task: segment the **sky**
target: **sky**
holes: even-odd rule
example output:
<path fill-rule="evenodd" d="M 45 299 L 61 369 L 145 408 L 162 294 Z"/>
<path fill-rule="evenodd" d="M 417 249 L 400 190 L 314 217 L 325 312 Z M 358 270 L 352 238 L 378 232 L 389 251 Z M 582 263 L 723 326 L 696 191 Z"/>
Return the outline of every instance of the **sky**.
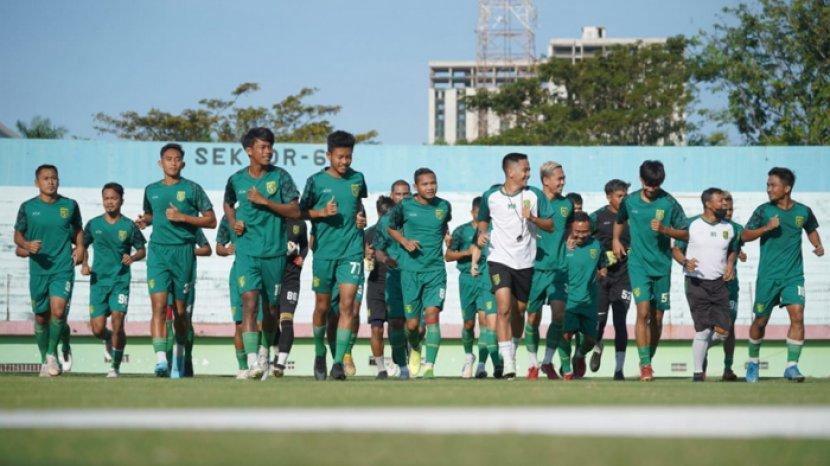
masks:
<path fill-rule="evenodd" d="M 475 59 L 477 7 L 476 0 L 367 0 L 175 1 L 3 0 L 0 6 L 0 122 L 13 129 L 17 120 L 27 121 L 39 114 L 68 129 L 70 137 L 110 139 L 94 130 L 93 115 L 100 111 L 113 115 L 130 109 L 142 113 L 153 107 L 172 112 L 195 107 L 201 98 L 225 98 L 241 82 L 258 82 L 262 89 L 240 104 L 268 106 L 306 86 L 320 89 L 310 103 L 342 105 L 343 111 L 332 120 L 336 127 L 354 132 L 376 129 L 383 144 L 424 144 L 427 139 L 428 61 Z M 578 38 L 583 25 L 605 26 L 609 37 L 662 37 L 680 34 L 691 35 L 711 27 L 723 7 L 737 3 L 729 0 L 603 0 L 583 1 L 537 0 L 538 22 L 536 41 L 537 54 L 545 54 L 549 38 Z M 703 104 L 712 108 L 725 106 L 725 98 L 704 94 Z"/>

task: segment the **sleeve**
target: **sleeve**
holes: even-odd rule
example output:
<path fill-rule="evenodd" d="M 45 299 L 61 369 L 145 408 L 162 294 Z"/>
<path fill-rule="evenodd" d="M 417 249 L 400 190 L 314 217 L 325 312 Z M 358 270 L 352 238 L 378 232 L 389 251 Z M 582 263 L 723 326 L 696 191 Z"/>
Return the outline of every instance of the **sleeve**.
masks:
<path fill-rule="evenodd" d="M 27 230 L 28 223 L 24 205 L 22 204 L 19 209 L 14 227 L 14 230 L 25 234 Z"/>
<path fill-rule="evenodd" d="M 209 198 L 202 187 L 194 182 L 194 205 L 197 210 L 202 213 L 212 210 L 213 206 Z"/>
<path fill-rule="evenodd" d="M 811 233 L 817 229 L 819 225 L 815 216 L 812 210 L 808 206 L 807 211 L 807 217 L 804 222 L 803 228 L 807 233 Z"/>
<path fill-rule="evenodd" d="M 597 211 L 595 211 L 590 214 L 589 215 L 589 224 L 591 232 L 592 235 L 596 233 L 597 229 Z"/>
<path fill-rule="evenodd" d="M 74 227 L 75 231 L 80 230 L 83 228 L 82 220 L 81 215 L 80 208 L 77 202 L 73 200 L 73 211 L 72 218 L 70 222 L 73 227 Z"/>
<path fill-rule="evenodd" d="M 361 176 L 361 185 L 359 197 L 362 199 L 364 199 L 368 197 L 367 187 L 366 185 L 365 178 L 362 173 Z"/>
<path fill-rule="evenodd" d="M 689 225 L 688 219 L 685 214 L 681 205 L 674 199 L 672 209 L 670 226 L 673 228 L 684 230 L 688 229 Z"/>
<path fill-rule="evenodd" d="M 146 244 L 146 240 L 143 234 L 140 229 L 133 225 L 132 230 L 132 237 L 131 241 L 133 249 L 138 250 L 145 249 Z"/>
<path fill-rule="evenodd" d="M 230 237 L 229 226 L 227 220 L 223 218 L 219 225 L 217 229 L 216 236 L 216 243 L 219 244 L 225 245 L 231 242 Z M 227 196 L 226 199 L 227 202 Z"/>
<path fill-rule="evenodd" d="M 207 239 L 203 232 L 202 228 L 197 228 L 195 235 L 195 238 L 197 246 L 201 247 L 209 244 Z"/>
<path fill-rule="evenodd" d="M 306 211 L 314 208 L 316 204 L 315 188 L 314 183 L 314 177 L 312 176 L 307 179 L 299 204 L 301 210 Z"/>
<path fill-rule="evenodd" d="M 481 205 L 480 203 L 478 216 L 476 220 L 479 221 L 483 221 L 490 222 L 489 198 L 489 190 L 482 195 Z"/>
<path fill-rule="evenodd" d="M 88 222 L 85 226 L 83 230 L 83 244 L 85 248 L 87 248 L 92 244 L 94 239 L 90 228 L 90 222 Z"/>
<path fill-rule="evenodd" d="M 299 198 L 299 194 L 298 189 L 290 174 L 285 171 L 282 173 L 280 186 L 281 196 L 284 203 L 289 203 L 295 201 Z"/>
<path fill-rule="evenodd" d="M 447 202 L 446 204 L 447 208 L 447 214 L 445 217 L 444 222 L 444 226 L 445 230 L 448 229 L 449 224 L 452 219 L 452 206 L 451 204 Z"/>
<path fill-rule="evenodd" d="M 393 229 L 398 230 L 402 229 L 404 221 L 403 203 L 399 203 L 392 208 L 387 214 L 389 219 L 388 222 L 388 227 Z"/>
<path fill-rule="evenodd" d="M 687 242 L 683 240 L 674 240 L 674 244 L 673 247 L 680 249 L 685 255 L 688 246 Z"/>
<path fill-rule="evenodd" d="M 621 203 L 617 214 L 616 223 L 619 224 L 623 224 L 627 222 L 629 217 L 627 210 L 628 210 L 627 205 L 627 197 Z"/>
<path fill-rule="evenodd" d="M 766 220 L 763 205 L 755 209 L 755 210 L 746 225 L 745 228 L 749 230 L 755 230 L 760 228 L 766 224 Z"/>
<path fill-rule="evenodd" d="M 389 244 L 389 239 L 387 231 L 386 233 L 387 224 L 386 220 L 386 216 L 379 218 L 377 225 L 376 231 L 377 231 L 373 241 L 373 246 L 376 250 L 380 250 L 384 251 L 388 248 Z"/>
<path fill-rule="evenodd" d="M 458 227 L 452 232 L 450 244 L 448 249 L 454 251 L 460 251 L 463 243 L 462 227 Z"/>
<path fill-rule="evenodd" d="M 233 177 L 229 177 L 229 178 L 226 184 L 224 195 L 224 202 L 232 206 L 236 205 L 237 199 L 236 192 L 235 188 L 233 184 Z"/>
<path fill-rule="evenodd" d="M 143 209 L 144 213 L 148 213 L 152 214 L 153 212 L 152 206 L 150 202 L 149 203 L 149 198 L 147 193 L 147 189 L 145 188 L 143 199 Z"/>
<path fill-rule="evenodd" d="M 298 243 L 300 251 L 300 255 L 303 259 L 308 255 L 309 245 L 306 222 L 301 220 L 298 224 L 300 225 L 300 230 L 299 234 Z"/>
<path fill-rule="evenodd" d="M 569 213 L 566 221 L 566 225 L 570 225 L 573 221 L 575 210 L 574 205 L 572 201 L 568 200 L 568 201 L 570 205 Z M 589 222 L 589 224 L 591 223 L 593 222 Z"/>

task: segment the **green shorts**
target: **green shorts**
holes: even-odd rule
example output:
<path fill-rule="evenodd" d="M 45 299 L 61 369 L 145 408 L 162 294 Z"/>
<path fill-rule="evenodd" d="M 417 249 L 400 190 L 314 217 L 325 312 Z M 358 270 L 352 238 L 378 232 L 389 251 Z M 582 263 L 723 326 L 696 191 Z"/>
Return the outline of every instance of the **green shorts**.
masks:
<path fill-rule="evenodd" d="M 495 299 L 491 291 L 491 285 L 487 274 L 481 274 L 477 277 L 464 273 L 459 273 L 459 288 L 461 303 L 462 317 L 464 321 L 474 320 L 478 311 L 482 311 L 488 314 L 492 314 L 496 312 Z"/>
<path fill-rule="evenodd" d="M 771 280 L 759 278 L 756 283 L 755 299 L 753 309 L 754 317 L 767 317 L 771 315 L 773 308 L 777 305 L 781 307 L 794 304 L 804 306 L 806 303 L 806 294 L 803 276 L 794 279 L 784 280 Z"/>
<path fill-rule="evenodd" d="M 587 304 L 569 304 L 565 312 L 563 324 L 563 331 L 567 333 L 574 333 L 578 332 L 596 339 L 598 330 L 597 307 L 595 303 L 589 303 Z"/>
<path fill-rule="evenodd" d="M 385 298 L 387 309 L 387 320 L 398 319 L 405 319 L 404 309 L 404 305 L 401 282 L 401 272 L 399 269 L 389 268 L 387 270 L 385 285 Z"/>
<path fill-rule="evenodd" d="M 445 268 L 423 272 L 401 271 L 401 283 L 404 306 L 404 313 L 407 320 L 422 318 L 424 314 L 423 309 L 430 307 L 437 307 L 439 310 L 443 308 L 445 298 L 447 277 Z"/>
<path fill-rule="evenodd" d="M 363 255 L 348 258 L 333 260 L 320 259 L 314 258 L 312 262 L 312 271 L 313 277 L 312 288 L 315 293 L 331 294 L 335 284 L 345 284 L 362 285 L 364 281 L 363 262 Z"/>
<path fill-rule="evenodd" d="M 266 257 L 256 257 L 244 255 L 237 255 L 234 265 L 239 293 L 243 294 L 252 291 L 258 291 L 267 298 L 270 304 L 278 305 L 286 262 L 286 256 Z"/>
<path fill-rule="evenodd" d="M 652 302 L 656 309 L 662 311 L 670 309 L 670 293 L 671 273 L 657 277 L 649 276 L 642 273 L 635 267 L 629 264 L 628 270 L 631 284 L 632 294 L 636 303 L 647 302 Z"/>
<path fill-rule="evenodd" d="M 339 288 L 339 284 L 335 284 L 332 288 L 329 311 L 329 315 L 335 316 L 339 316 L 339 299 L 340 295 Z M 363 300 L 364 286 L 363 284 L 359 284 L 355 296 L 354 301 L 359 307 Z"/>
<path fill-rule="evenodd" d="M 111 279 L 103 280 L 99 280 L 94 273 L 90 281 L 90 285 L 89 308 L 90 318 L 95 318 L 108 315 L 111 312 L 127 313 L 130 291 L 130 285 L 129 278 L 115 281 Z"/>
<path fill-rule="evenodd" d="M 228 282 L 229 286 L 229 291 L 230 305 L 232 320 L 236 323 L 241 323 L 243 319 L 243 308 L 241 294 L 239 291 L 238 283 L 235 271 L 236 264 L 234 262 L 229 273 L 229 278 Z"/>
<path fill-rule="evenodd" d="M 172 291 L 174 299 L 186 302 L 193 289 L 194 271 L 196 260 L 194 252 L 194 246 L 190 244 L 180 245 L 165 245 L 155 244 L 151 242 L 148 248 L 147 263 L 147 280 L 149 294 Z"/>
<path fill-rule="evenodd" d="M 528 313 L 534 314 L 539 312 L 545 304 L 549 304 L 553 301 L 567 302 L 567 273 L 563 270 L 547 270 L 535 269 L 533 273 L 527 309 Z"/>
<path fill-rule="evenodd" d="M 74 284 L 74 269 L 68 271 L 51 274 L 41 275 L 29 275 L 29 289 L 33 313 L 39 314 L 50 311 L 50 297 L 56 297 L 64 299 L 67 303 L 66 308 L 68 310 L 72 295 Z"/>

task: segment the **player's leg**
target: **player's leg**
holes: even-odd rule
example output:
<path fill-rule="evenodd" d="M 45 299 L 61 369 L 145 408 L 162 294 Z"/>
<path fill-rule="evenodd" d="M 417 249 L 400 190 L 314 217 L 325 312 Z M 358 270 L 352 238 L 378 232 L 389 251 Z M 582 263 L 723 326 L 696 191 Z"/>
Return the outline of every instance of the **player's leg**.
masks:
<path fill-rule="evenodd" d="M 551 311 L 551 321 L 547 329 L 545 342 L 546 346 L 545 355 L 542 362 L 541 369 L 548 379 L 554 380 L 558 378 L 553 363 L 553 358 L 554 354 L 560 347 L 564 345 L 563 339 L 563 328 L 565 316 L 565 302 L 561 300 L 553 300 L 550 305 Z"/>
<path fill-rule="evenodd" d="M 49 297 L 48 276 L 29 274 L 29 289 L 33 314 L 34 312 L 34 333 L 35 339 L 40 355 L 41 368 L 40 377 L 49 377 L 49 366 L 47 363 L 47 355 L 50 337 L 50 327 L 49 323 L 51 316 Z M 57 362 L 55 358 L 55 367 L 57 367 Z"/>
<path fill-rule="evenodd" d="M 193 349 L 195 341 L 195 331 L 193 325 L 193 316 L 196 294 L 196 289 L 197 263 L 195 257 L 190 279 L 191 287 L 186 299 L 185 315 L 186 319 L 186 327 L 184 351 L 184 366 L 183 377 L 194 377 L 193 360 Z"/>
<path fill-rule="evenodd" d="M 49 325 L 49 345 L 47 349 L 47 354 L 50 354 L 61 359 L 62 366 L 61 370 L 68 371 L 71 367 L 71 354 L 63 354 L 59 355 L 57 346 L 65 336 L 65 332 L 67 327 L 68 307 L 71 299 L 74 282 L 74 270 L 68 273 L 54 274 L 48 276 L 48 287 L 49 307 L 51 314 Z M 53 373 L 55 367 L 51 367 L 50 375 L 59 375 Z"/>
<path fill-rule="evenodd" d="M 485 337 L 487 330 L 487 323 L 485 311 L 481 310 L 477 312 L 477 317 L 479 330 L 478 345 L 478 364 L 475 371 L 475 378 L 486 378 L 487 375 L 486 370 L 486 364 L 489 354 L 487 342 Z"/>
<path fill-rule="evenodd" d="M 407 342 L 410 349 L 408 365 L 408 371 L 412 377 L 416 377 L 420 375 L 421 363 L 421 344 L 423 340 L 420 331 L 423 308 L 422 294 L 424 286 L 421 273 L 406 271 L 401 271 L 401 284 L 404 306 L 405 328 L 405 333 Z"/>
<path fill-rule="evenodd" d="M 275 258 L 259 259 L 262 279 L 261 295 L 262 309 L 262 320 L 257 362 L 264 372 L 270 372 L 270 349 L 277 342 L 279 312 L 279 303 L 285 270 L 286 259 L 284 255 Z"/>
<path fill-rule="evenodd" d="M 294 342 L 294 332 L 293 321 L 298 299 L 299 291 L 299 282 L 297 285 L 290 290 L 286 291 L 284 286 L 281 294 L 279 312 L 279 324 L 278 351 L 275 362 L 273 375 L 278 377 L 283 375 L 286 368 L 287 361 Z"/>
<path fill-rule="evenodd" d="M 577 316 L 579 320 L 579 329 L 578 333 L 582 336 L 575 352 L 574 360 L 579 362 L 574 368 L 574 372 L 575 378 L 583 378 L 586 371 L 585 357 L 590 350 L 594 347 L 597 341 L 597 317 L 595 304 L 590 306 L 580 306 Z"/>
<path fill-rule="evenodd" d="M 326 365 L 326 329 L 332 298 L 332 288 L 334 284 L 334 266 L 333 261 L 314 258 L 312 265 L 312 289 L 315 293 L 315 305 L 312 317 L 313 337 L 315 348 L 314 377 L 318 380 L 325 380 L 328 373 Z"/>
<path fill-rule="evenodd" d="M 441 341 L 440 322 L 440 312 L 443 307 L 446 294 L 446 288 L 447 278 L 445 269 L 443 269 L 423 273 L 424 284 L 422 298 L 422 305 L 424 309 L 424 318 L 426 330 L 425 335 L 425 361 L 423 378 L 434 378 L 434 368 L 439 350 Z"/>
<path fill-rule="evenodd" d="M 392 351 L 393 362 L 400 367 L 400 377 L 404 379 L 408 378 L 410 374 L 407 366 L 407 344 L 406 339 L 404 305 L 401 284 L 401 274 L 399 270 L 390 268 L 387 271 L 384 296 L 387 309 L 388 321 L 388 333 L 389 341 Z"/>
<path fill-rule="evenodd" d="M 653 371 L 651 365 L 651 318 L 653 306 L 653 281 L 633 267 L 629 266 L 629 274 L 632 287 L 632 293 L 634 297 L 636 305 L 636 315 L 635 336 L 638 352 L 640 371 L 640 379 L 643 381 L 650 381 L 653 377 Z"/>
<path fill-rule="evenodd" d="M 461 307 L 461 315 L 463 324 L 461 336 L 462 346 L 465 355 L 464 364 L 462 370 L 462 378 L 472 378 L 473 374 L 473 365 L 475 361 L 475 357 L 473 354 L 473 347 L 476 311 L 476 298 L 478 294 L 478 285 L 475 277 L 468 274 L 459 273 L 459 295 Z"/>
<path fill-rule="evenodd" d="M 748 346 L 748 351 L 749 355 L 746 373 L 746 381 L 750 383 L 759 382 L 759 377 L 760 365 L 759 361 L 761 344 L 765 334 L 766 326 L 773 309 L 780 301 L 783 288 L 779 283 L 771 280 L 764 280 L 760 276 L 756 282 L 755 297 L 755 301 L 753 307 L 753 320 L 750 328 Z"/>
<path fill-rule="evenodd" d="M 350 337 L 346 348 L 346 352 L 343 357 L 343 361 L 344 371 L 347 377 L 355 376 L 356 372 L 356 367 L 352 356 L 352 352 L 357 340 L 360 324 L 360 310 L 362 305 L 364 285 L 362 283 L 358 285 L 352 307 L 352 321 Z"/>
<path fill-rule="evenodd" d="M 564 380 L 574 380 L 574 375 L 571 363 L 571 357 L 572 341 L 579 328 L 579 323 L 578 318 L 574 312 L 567 310 L 564 314 L 562 324 L 562 334 L 557 343 L 557 351 L 559 355 L 561 366 L 561 373 Z"/>
<path fill-rule="evenodd" d="M 337 380 L 344 380 L 346 376 L 343 364 L 345 355 L 349 351 L 353 333 L 353 326 L 355 318 L 355 305 L 358 288 L 363 282 L 363 261 L 361 257 L 357 257 L 338 261 L 334 264 L 335 281 L 339 288 L 339 307 L 340 315 L 338 321 L 336 336 L 336 350 L 332 369 L 330 375 Z"/>
<path fill-rule="evenodd" d="M 527 316 L 524 328 L 524 341 L 529 360 L 529 365 L 527 379 L 538 379 L 539 364 L 537 358 L 539 339 L 539 329 L 544 304 L 549 302 L 549 288 L 552 288 L 553 276 L 553 272 L 545 270 L 536 270 L 533 272 L 529 298 L 527 306 Z"/>
<path fill-rule="evenodd" d="M 110 378 L 118 377 L 120 373 L 120 367 L 127 342 L 126 332 L 124 327 L 126 312 L 126 307 L 122 310 L 114 310 L 111 314 L 112 336 L 112 359 L 111 368 L 107 376 Z"/>
<path fill-rule="evenodd" d="M 627 315 L 630 305 L 630 291 L 626 290 L 622 290 L 626 297 L 616 300 L 611 303 L 615 336 L 615 361 L 614 380 L 625 380 L 623 372 L 628 341 L 627 319 Z"/>
<path fill-rule="evenodd" d="M 105 360 L 111 363 L 112 357 L 112 334 L 106 326 L 106 318 L 110 311 L 109 302 L 114 291 L 111 286 L 108 286 L 93 279 L 90 284 L 89 310 L 90 318 L 90 327 L 94 336 L 102 341 L 105 347 Z"/>
<path fill-rule="evenodd" d="M 670 309 L 670 275 L 660 277 L 652 278 L 652 295 L 654 304 L 654 308 L 650 318 L 650 357 L 653 359 L 660 341 L 662 333 L 662 324 L 664 312 Z"/>
<path fill-rule="evenodd" d="M 258 364 L 258 349 L 260 341 L 260 337 L 257 319 L 261 304 L 263 282 L 262 271 L 257 262 L 257 258 L 244 255 L 237 255 L 235 264 L 236 278 L 242 301 L 242 342 L 247 361 L 249 378 L 260 378 L 264 369 Z"/>
<path fill-rule="evenodd" d="M 723 351 L 724 349 L 724 371 L 722 377 L 722 381 L 728 381 L 730 382 L 739 380 L 733 370 L 735 345 L 736 341 L 734 325 L 737 317 L 738 299 L 738 293 L 735 293 L 730 295 L 729 307 L 730 315 L 730 330 L 729 335 L 724 342 Z"/>
<path fill-rule="evenodd" d="M 167 344 L 166 337 L 167 308 L 169 291 L 172 281 L 166 258 L 169 253 L 166 247 L 155 244 L 151 242 L 148 248 L 147 263 L 147 276 L 148 292 L 150 296 L 152 314 L 150 326 L 153 350 L 156 356 L 155 374 L 159 377 L 165 377 L 169 375 L 169 363 L 166 348 Z"/>
<path fill-rule="evenodd" d="M 611 301 L 610 297 L 612 289 L 610 279 L 600 279 L 597 286 L 597 343 L 593 349 L 593 353 L 590 360 L 590 368 L 592 372 L 597 372 L 601 365 L 601 358 L 603 350 L 603 340 L 604 330 L 607 324 L 608 314 L 611 307 Z"/>
<path fill-rule="evenodd" d="M 196 263 L 196 258 L 191 245 L 182 245 L 169 248 L 171 253 L 170 262 L 174 301 L 173 320 L 175 343 L 170 374 L 171 378 L 179 378 L 185 376 L 185 351 L 189 329 L 188 308 L 190 296 L 194 291 L 194 270 Z"/>

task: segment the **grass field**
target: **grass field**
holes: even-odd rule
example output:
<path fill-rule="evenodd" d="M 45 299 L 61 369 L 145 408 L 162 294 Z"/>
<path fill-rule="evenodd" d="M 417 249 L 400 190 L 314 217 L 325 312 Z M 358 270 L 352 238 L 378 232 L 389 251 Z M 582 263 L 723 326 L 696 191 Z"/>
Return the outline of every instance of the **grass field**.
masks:
<path fill-rule="evenodd" d="M 830 455 L 830 441 L 811 439 L 702 439 L 688 438 L 654 439 L 551 436 L 508 433 L 493 434 L 407 435 L 388 433 L 291 433 L 248 431 L 92 430 L 0 429 L 0 464 L 91 465 L 103 464 L 146 465 L 230 464 L 241 460 L 248 464 L 410 464 L 482 465 L 486 464 L 572 462 L 585 466 L 604 464 L 672 465 L 729 464 L 773 464 L 777 466 L 826 464 Z M 659 379 L 650 384 L 594 379 L 571 382 L 474 380 L 448 379 L 380 382 L 360 377 L 341 382 L 322 382 L 296 377 L 259 381 L 238 381 L 229 377 L 202 377 L 176 381 L 144 376 L 126 376 L 114 381 L 91 375 L 70 374 L 54 379 L 43 379 L 30 375 L 0 375 L 0 410 L 43 409 L 43 416 L 50 416 L 48 408 L 217 408 L 268 407 L 272 408 L 418 406 L 447 407 L 519 407 L 696 405 L 700 406 L 775 405 L 830 405 L 830 379 L 810 379 L 799 385 L 772 378 L 758 384 L 710 382 L 696 385 L 685 379 Z M 567 433 L 568 419 L 550 419 Z M 717 424 L 729 420 L 713 418 Z"/>

